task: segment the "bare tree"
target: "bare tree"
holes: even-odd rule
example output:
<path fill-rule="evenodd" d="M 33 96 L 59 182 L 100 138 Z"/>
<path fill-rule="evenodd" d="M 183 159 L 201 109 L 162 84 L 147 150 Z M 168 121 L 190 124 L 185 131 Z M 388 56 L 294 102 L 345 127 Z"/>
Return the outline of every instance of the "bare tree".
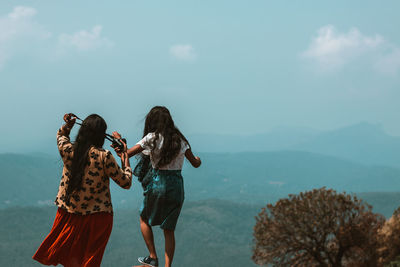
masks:
<path fill-rule="evenodd" d="M 346 266 L 378 266 L 378 256 L 377 249 L 379 245 L 377 237 L 378 229 L 384 224 L 384 219 L 381 215 L 375 214 L 371 211 L 371 207 L 356 197 L 329 189 L 322 188 L 290 196 L 288 198 L 279 200 L 275 205 L 270 204 L 262 210 L 256 218 L 256 224 L 254 228 L 254 237 L 253 260 L 258 264 L 263 265 L 272 264 L 276 266 L 325 266 L 329 267 Z"/>

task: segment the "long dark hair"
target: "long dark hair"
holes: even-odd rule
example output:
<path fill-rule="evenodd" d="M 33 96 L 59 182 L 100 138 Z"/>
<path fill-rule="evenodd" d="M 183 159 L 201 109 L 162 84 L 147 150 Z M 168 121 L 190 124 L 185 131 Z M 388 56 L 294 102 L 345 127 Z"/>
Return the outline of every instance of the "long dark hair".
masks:
<path fill-rule="evenodd" d="M 160 138 L 160 134 L 163 138 L 163 143 L 160 152 L 158 156 L 159 160 L 156 164 L 156 168 L 162 167 L 168 164 L 178 155 L 181 148 L 182 140 L 186 142 L 190 146 L 188 141 L 175 125 L 169 111 L 166 107 L 162 106 L 154 106 L 146 116 L 144 129 L 143 133 L 143 137 L 150 133 L 155 133 L 155 137 L 151 146 L 155 149 L 157 140 Z M 154 151 L 152 148 L 151 155 Z"/>
<path fill-rule="evenodd" d="M 73 145 L 73 154 L 72 163 L 70 167 L 70 177 L 68 185 L 66 192 L 67 202 L 73 193 L 80 190 L 85 172 L 85 169 L 89 162 L 89 157 L 88 153 L 90 148 L 93 146 L 99 148 L 103 147 L 107 125 L 104 119 L 100 116 L 96 114 L 91 114 L 83 121 L 81 126 L 78 132 L 75 142 Z"/>

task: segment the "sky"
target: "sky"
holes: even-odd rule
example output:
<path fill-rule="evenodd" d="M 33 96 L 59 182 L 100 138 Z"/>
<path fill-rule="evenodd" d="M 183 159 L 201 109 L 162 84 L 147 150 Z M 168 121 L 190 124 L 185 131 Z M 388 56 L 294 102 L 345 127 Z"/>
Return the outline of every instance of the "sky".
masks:
<path fill-rule="evenodd" d="M 1 127 L 0 152 L 24 151 L 54 139 L 64 113 L 73 112 L 82 118 L 95 112 L 105 118 L 109 131 L 118 130 L 130 140 L 142 135 L 144 117 L 154 105 L 163 105 L 169 108 L 177 125 L 184 134 L 214 134 L 247 135 L 264 133 L 278 127 L 303 127 L 326 131 L 361 122 L 379 124 L 391 135 L 400 136 L 400 33 L 399 1 L 330 1 L 212 1 L 208 0 L 156 1 L 101 1 L 97 0 L 77 1 L 32 0 L 28 1 L 0 1 L 0 115 Z"/>

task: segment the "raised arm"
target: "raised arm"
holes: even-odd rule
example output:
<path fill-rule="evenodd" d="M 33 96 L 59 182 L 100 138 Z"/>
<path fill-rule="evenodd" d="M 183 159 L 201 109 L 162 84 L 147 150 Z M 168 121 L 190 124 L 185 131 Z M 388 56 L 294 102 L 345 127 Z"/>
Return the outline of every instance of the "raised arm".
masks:
<path fill-rule="evenodd" d="M 105 172 L 107 176 L 112 178 L 119 186 L 125 189 L 129 189 L 131 187 L 132 179 L 132 171 L 130 167 L 129 160 L 126 151 L 121 153 L 121 159 L 122 169 L 120 168 L 116 162 L 115 158 L 112 156 L 111 152 L 107 151 L 105 162 Z"/>
<path fill-rule="evenodd" d="M 111 152 L 107 151 L 106 158 L 105 171 L 107 176 L 111 177 L 120 187 L 127 189 L 131 188 L 132 178 L 132 171 L 130 165 L 129 158 L 127 152 L 127 146 L 125 142 L 121 140 L 123 147 L 118 153 L 118 155 L 121 159 L 121 168 L 119 167 L 111 153 Z"/>
<path fill-rule="evenodd" d="M 190 148 L 186 150 L 185 155 L 185 156 L 189 161 L 193 167 L 197 168 L 201 165 L 201 161 L 199 157 L 198 156 L 194 156 Z"/>
<path fill-rule="evenodd" d="M 70 113 L 69 114 L 65 114 L 63 118 L 66 123 L 65 124 L 61 126 L 57 133 L 57 144 L 59 152 L 64 162 L 65 162 L 65 160 L 69 158 L 72 152 L 72 145 L 70 141 L 69 135 L 71 130 L 75 123 L 76 118 Z"/>

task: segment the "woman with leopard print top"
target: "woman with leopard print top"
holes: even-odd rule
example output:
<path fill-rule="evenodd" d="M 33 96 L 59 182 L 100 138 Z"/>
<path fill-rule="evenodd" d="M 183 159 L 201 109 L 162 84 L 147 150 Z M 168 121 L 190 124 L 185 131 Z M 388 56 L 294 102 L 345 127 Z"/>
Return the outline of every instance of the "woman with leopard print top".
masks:
<path fill-rule="evenodd" d="M 103 118 L 95 114 L 88 116 L 83 122 L 73 145 L 70 141 L 69 134 L 75 122 L 75 117 L 71 114 L 65 114 L 64 119 L 66 123 L 57 131 L 57 145 L 64 164 L 63 171 L 55 203 L 58 209 L 52 230 L 42 243 L 33 258 L 43 264 L 48 265 L 54 265 L 61 264 L 65 266 L 100 266 L 101 260 L 112 229 L 113 215 L 109 184 L 110 178 L 122 188 L 129 189 L 132 181 L 132 171 L 130 166 L 125 143 L 123 151 L 120 155 L 122 168 L 120 168 L 112 154 L 102 148 L 104 141 L 107 126 Z"/>

